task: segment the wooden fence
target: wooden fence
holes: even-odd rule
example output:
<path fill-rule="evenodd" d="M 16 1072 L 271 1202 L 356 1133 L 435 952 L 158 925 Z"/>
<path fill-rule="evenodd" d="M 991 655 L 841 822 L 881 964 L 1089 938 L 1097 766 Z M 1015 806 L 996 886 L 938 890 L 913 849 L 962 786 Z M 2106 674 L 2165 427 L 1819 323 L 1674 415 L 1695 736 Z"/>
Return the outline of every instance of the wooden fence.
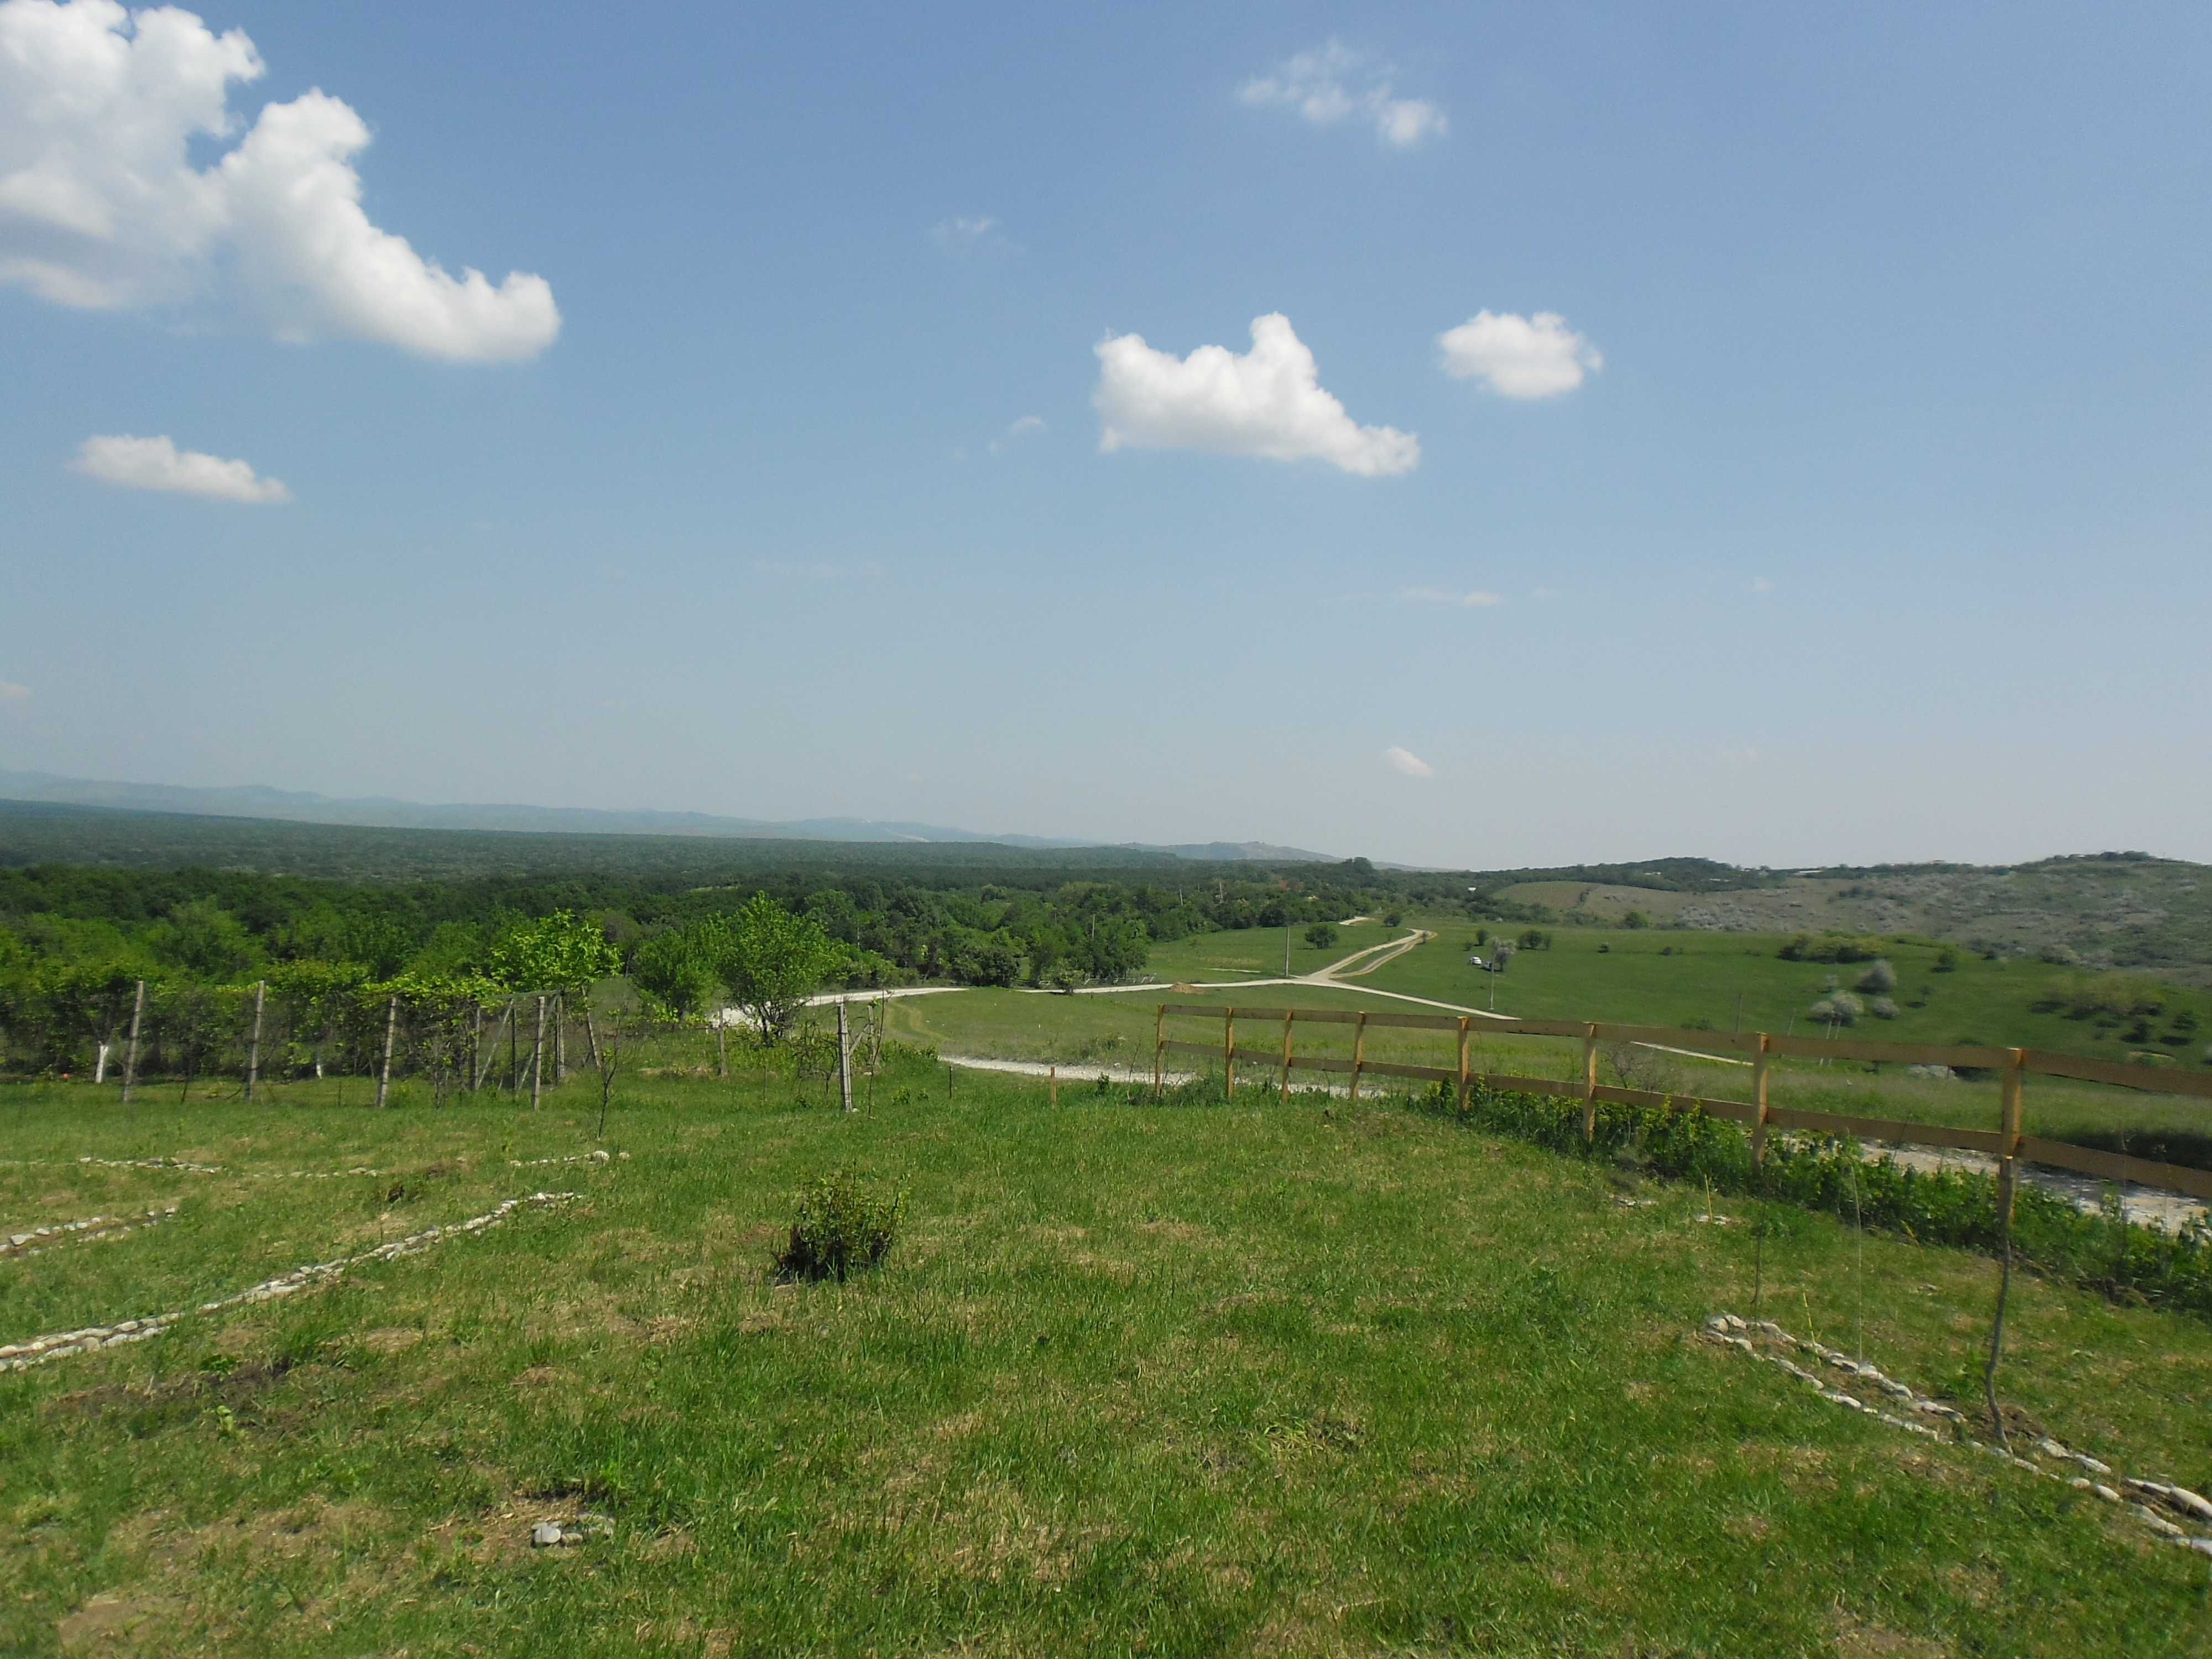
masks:
<path fill-rule="evenodd" d="M 1163 1091 L 1168 1053 L 1220 1058 L 1232 1097 L 1239 1063 L 1280 1073 L 1280 1095 L 1287 1102 L 1294 1071 L 1346 1075 L 1356 1101 L 1363 1076 L 1397 1078 L 1453 1085 L 1462 1112 L 1474 1086 L 1581 1100 L 1584 1139 L 1593 1138 L 1597 1103 L 1692 1108 L 1749 1126 L 1754 1158 L 1763 1158 L 1766 1131 L 1774 1127 L 1984 1153 L 2003 1163 L 2015 1158 L 2109 1180 L 2160 1187 L 2212 1202 L 2212 1171 L 2151 1161 L 2032 1136 L 2024 1132 L 2025 1078 L 2030 1073 L 2212 1100 L 2212 1076 L 2025 1049 L 1725 1033 L 1599 1023 L 1502 1019 L 1383 1012 L 1160 1004 L 1156 1025 L 1154 1093 Z M 1769 1103 L 1770 1061 L 1781 1057 L 1831 1059 L 1988 1070 L 2001 1080 L 1996 1127 L 1971 1129 L 1798 1109 Z M 1726 1052 L 1750 1056 L 1751 1099 L 1730 1100 L 1606 1086 L 1597 1081 L 1601 1043 L 1644 1044 L 1696 1053 Z M 1501 1074 L 1475 1068 L 1478 1033 L 1581 1040 L 1580 1081 Z M 1448 1067 L 1368 1060 L 1366 1032 L 1377 1028 L 1449 1032 L 1455 1036 L 1455 1064 Z M 1300 1024 L 1354 1026 L 1352 1059 L 1297 1054 L 1295 1030 Z M 1170 1017 L 1221 1020 L 1224 1032 L 1219 1043 L 1179 1041 L 1165 1036 Z M 1238 1023 L 1269 1032 L 1265 1042 L 1238 1042 Z"/>

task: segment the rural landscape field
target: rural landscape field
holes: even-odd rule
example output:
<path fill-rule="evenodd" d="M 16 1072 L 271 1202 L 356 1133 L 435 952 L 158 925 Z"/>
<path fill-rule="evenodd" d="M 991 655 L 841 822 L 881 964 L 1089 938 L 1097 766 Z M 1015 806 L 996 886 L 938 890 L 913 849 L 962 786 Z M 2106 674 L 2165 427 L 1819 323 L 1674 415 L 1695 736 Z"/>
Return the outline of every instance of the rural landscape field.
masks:
<path fill-rule="evenodd" d="M 5 1644 L 26 1651 L 855 1650 L 1960 1652 L 2197 1651 L 2212 1635 L 2212 1518 L 2188 1507 L 2212 1480 L 2212 1241 L 2195 1200 L 2028 1169 L 2007 1201 L 1996 1161 L 1780 1133 L 1761 1166 L 1741 1128 L 1672 1101 L 1746 1096 L 1740 1033 L 1844 1030 L 1838 988 L 1874 981 L 1848 1024 L 1901 1042 L 2112 1056 L 2142 1088 L 2036 1077 L 2025 1092 L 2034 1133 L 2186 1170 L 2212 1168 L 2200 1097 L 2212 991 L 2174 975 L 1920 936 L 1735 932 L 1656 919 L 1717 867 L 1634 869 L 1644 909 L 1597 923 L 1556 884 L 1331 865 L 1095 863 L 1091 855 L 602 842 L 596 870 L 473 831 L 484 872 L 427 879 L 404 836 L 337 878 L 193 866 L 210 833 L 339 848 L 351 831 L 82 811 L 98 865 L 47 862 L 53 813 L 2 868 L 7 1487 Z M 1774 1106 L 1976 1128 L 2000 1121 L 1989 1076 L 1812 1057 L 1774 1062 Z M 1299 1012 L 1298 1053 L 1339 1071 L 1279 1075 L 1266 1024 L 1239 1073 L 1158 1040 L 1221 1041 L 1223 1024 L 1167 1008 Z M 1467 1019 L 1473 1088 L 1409 1083 L 1389 1065 L 1451 1063 L 1453 1030 L 1346 1024 L 1362 1011 Z M 1583 1043 L 1506 1029 L 1562 1018 L 1673 1028 L 1677 1040 Z M 1628 1105 L 1546 1101 L 1511 1081 L 1533 1075 L 1571 1097 L 1587 1054 Z M 2073 908 L 2148 872 L 2128 862 L 2074 872 Z M 1989 1369 L 1998 1280 L 2008 1297 L 1999 1370 Z"/>
<path fill-rule="evenodd" d="M 640 7 L 0 0 L 0 1659 L 2200 1659 L 2212 1652 L 2212 15 L 2202 4 L 1468 5 Z"/>

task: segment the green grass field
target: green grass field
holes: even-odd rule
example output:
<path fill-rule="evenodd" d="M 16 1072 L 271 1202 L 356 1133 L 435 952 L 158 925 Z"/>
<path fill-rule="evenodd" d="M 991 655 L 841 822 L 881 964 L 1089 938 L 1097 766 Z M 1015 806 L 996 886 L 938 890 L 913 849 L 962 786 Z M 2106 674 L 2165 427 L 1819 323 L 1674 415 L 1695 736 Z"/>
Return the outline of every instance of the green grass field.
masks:
<path fill-rule="evenodd" d="M 132 1115 L 78 1088 L 9 1090 L 0 1205 L 9 1228 L 179 1201 L 166 1225 L 0 1264 L 0 1340 L 194 1304 L 287 1267 L 475 1214 L 536 1187 L 575 1189 L 576 1202 L 355 1273 L 338 1287 L 190 1322 L 161 1339 L 0 1378 L 0 1649 L 10 1652 L 379 1654 L 1216 1653 L 2197 1654 L 2212 1639 L 2207 1564 L 2064 1486 L 1844 1413 L 1692 1333 L 1716 1307 L 1751 1310 L 1749 1230 L 1701 1224 L 1702 1193 L 1623 1210 L 1601 1171 L 1389 1105 L 1167 1104 L 991 1079 L 899 1060 L 866 1115 L 823 1110 L 819 1090 L 755 1068 L 731 1083 L 626 1080 L 605 1139 L 626 1162 L 511 1168 L 591 1148 L 593 1100 L 574 1083 L 536 1115 L 489 1097 L 433 1115 L 411 1084 L 383 1115 L 296 1085 L 264 1107 L 149 1094 Z M 2026 1280 L 2016 1284 L 2006 1397 L 2054 1433 L 2130 1471 L 2212 1485 L 2212 1328 Z M 1765 1247 L 1767 1311 L 1928 1389 L 1972 1399 L 1994 1281 L 1990 1264 L 1794 1217 Z M 909 1222 L 884 1271 L 844 1285 L 775 1286 L 765 1265 L 799 1182 L 837 1164 L 908 1188 Z M 607 1515 L 610 1537 L 532 1551 L 531 1525 Z M 185 1157 L 222 1175 L 82 1165 L 84 1154 Z M 248 1176 L 360 1164 L 380 1173 L 320 1182 Z"/>
<path fill-rule="evenodd" d="M 1744 1028 L 1806 1033 L 1798 1015 L 1829 976 L 1861 969 L 1778 961 L 1772 953 L 1781 940 L 1697 933 L 1561 930 L 1553 950 L 1521 952 L 1497 985 L 1501 1009 L 1522 1017 L 1733 1027 L 1737 992 L 1744 994 Z M 893 1002 L 887 1019 L 892 1034 L 949 1054 L 1149 1069 L 1158 992 L 1060 997 L 1013 990 L 979 990 Z M 2041 964 L 1964 957 L 1952 973 L 1932 973 L 1933 947 L 1897 946 L 1900 1001 L 1930 984 L 1929 1007 L 1862 1024 L 1855 1034 L 1903 1041 L 2015 1044 L 2122 1057 L 2089 1038 L 2093 1027 L 2028 1006 L 2066 971 Z M 2212 1107 L 2201 1100 L 2037 1078 L 2030 1086 L 2027 1121 L 2031 1133 L 2165 1161 L 2212 1168 Z M 1999 1109 L 1994 1084 L 1913 1079 L 1899 1068 L 1789 1061 L 1776 1066 L 1771 1098 L 1783 1106 L 1951 1126 L 1996 1128 Z M 1430 921 L 1441 936 L 1352 983 L 1479 1008 L 1486 1003 L 1490 977 L 1466 965 L 1473 927 Z M 1601 1068 L 1605 1082 L 1730 1099 L 1747 1097 L 1746 1066 L 1638 1052 L 1632 1075 L 1618 1075 L 1611 1051 Z M 1154 954 L 1152 974 L 1169 981 L 1212 979 L 1267 949 L 1269 934 L 1255 929 L 1181 941 Z M 1557 1040 L 1480 1036 L 1474 1061 L 1477 1069 L 1571 1080 L 1580 1073 L 1577 1045 Z M 1204 1004 L 1436 1012 L 1361 991 L 1257 986 L 1246 996 L 1227 988 L 1200 994 Z M 1370 1060 L 1452 1065 L 1453 1040 L 1446 1034 L 1376 1030 L 1366 1039 Z M 1296 1033 L 1299 1054 L 1347 1058 L 1353 1037 L 1345 1026 L 1307 1025 Z M 1349 929 L 1326 961 L 1396 935 L 1379 924 Z M 1219 1042 L 1220 1022 L 1176 1018 L 1166 1034 L 1188 1042 Z M 2172 1008 L 2203 1008 L 2212 1024 L 2212 996 L 2171 987 Z M 1239 1044 L 1276 1045 L 1279 1029 L 1241 1023 Z M 1270 1068 L 1255 1062 L 1243 1075 L 1263 1083 Z M 1204 1062 L 1177 1055 L 1171 1066 L 1188 1070 Z"/>

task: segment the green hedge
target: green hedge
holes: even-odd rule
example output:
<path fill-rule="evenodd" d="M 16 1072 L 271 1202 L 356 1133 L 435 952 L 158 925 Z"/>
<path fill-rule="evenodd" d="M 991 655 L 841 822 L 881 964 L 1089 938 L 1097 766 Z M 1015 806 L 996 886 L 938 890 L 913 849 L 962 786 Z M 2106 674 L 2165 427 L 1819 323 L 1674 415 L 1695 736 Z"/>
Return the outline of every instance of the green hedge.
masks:
<path fill-rule="evenodd" d="M 1865 1223 L 1918 1242 L 1996 1253 L 2000 1248 L 1996 1176 L 1960 1169 L 1931 1173 L 1905 1167 L 1886 1155 L 1868 1162 L 1852 1139 L 1795 1133 L 1769 1136 L 1764 1197 Z M 2022 1182 L 2015 1200 L 2013 1238 L 2015 1259 L 2046 1276 L 2114 1296 L 2212 1317 L 2212 1231 L 2201 1219 L 2174 1231 L 2124 1222 L 2112 1193 L 2100 1212 L 2086 1212 L 2056 1194 Z M 1477 1088 L 1464 1120 L 1477 1127 L 1593 1161 L 1626 1162 L 1660 1177 L 1709 1183 L 1716 1192 L 1760 1197 L 1747 1132 L 1732 1121 L 1711 1118 L 1699 1109 L 1597 1104 L 1594 1141 L 1583 1142 L 1581 1102 Z M 1452 1089 L 1440 1085 L 1426 1102 L 1431 1109 L 1457 1115 Z"/>

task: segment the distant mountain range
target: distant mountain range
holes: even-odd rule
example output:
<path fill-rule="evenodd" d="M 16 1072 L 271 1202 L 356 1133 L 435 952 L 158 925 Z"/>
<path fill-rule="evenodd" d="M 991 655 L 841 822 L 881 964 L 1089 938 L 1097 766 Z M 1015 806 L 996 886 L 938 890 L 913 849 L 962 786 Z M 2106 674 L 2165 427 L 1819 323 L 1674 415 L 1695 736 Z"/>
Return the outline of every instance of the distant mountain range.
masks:
<path fill-rule="evenodd" d="M 191 815 L 366 827 L 600 835 L 634 835 L 866 842 L 984 843 L 1032 848 L 1130 848 L 1199 861 L 1337 862 L 1334 855 L 1258 842 L 1158 845 L 993 834 L 921 823 L 838 817 L 784 821 L 756 820 L 696 812 L 547 807 L 520 805 L 431 805 L 382 798 L 343 799 L 254 785 L 208 788 L 75 779 L 42 773 L 0 770 L 0 799 Z"/>

